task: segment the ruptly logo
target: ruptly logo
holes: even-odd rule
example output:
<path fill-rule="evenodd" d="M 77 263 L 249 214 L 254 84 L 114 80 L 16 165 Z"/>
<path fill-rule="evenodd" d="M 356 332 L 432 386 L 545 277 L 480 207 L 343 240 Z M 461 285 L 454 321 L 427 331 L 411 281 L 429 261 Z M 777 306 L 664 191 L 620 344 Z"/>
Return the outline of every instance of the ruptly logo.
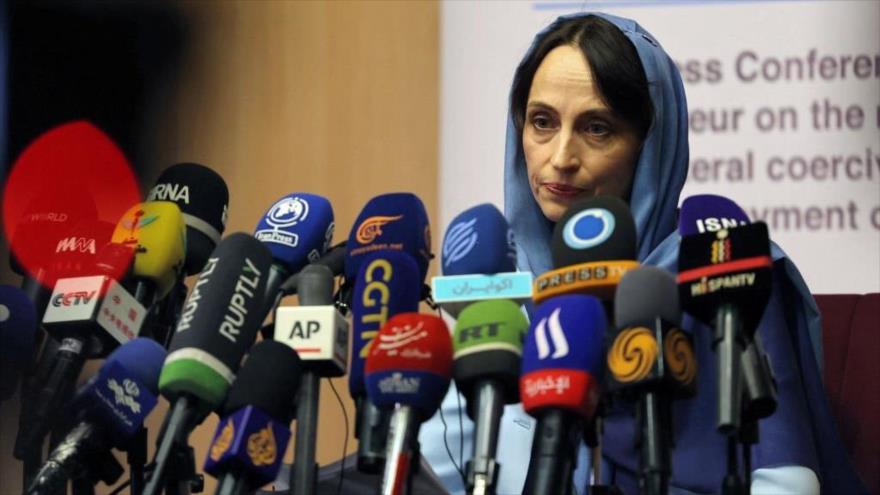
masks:
<path fill-rule="evenodd" d="M 148 201 L 158 200 L 171 201 L 177 203 L 183 203 L 188 205 L 190 202 L 190 193 L 188 185 L 184 185 L 172 183 L 165 184 L 158 184 L 149 192 Z"/>
<path fill-rule="evenodd" d="M 257 297 L 255 293 L 260 281 L 261 273 L 253 263 L 250 258 L 245 257 L 245 266 L 244 266 L 236 284 L 228 305 L 228 310 L 219 328 L 219 333 L 228 339 L 235 344 L 247 317 L 249 301 Z"/>
<path fill-rule="evenodd" d="M 94 238 L 78 237 L 69 237 L 59 241 L 55 250 L 56 253 L 67 252 L 75 252 L 96 254 L 96 244 Z"/>
<path fill-rule="evenodd" d="M 717 240 L 712 242 L 711 251 L 711 262 L 714 264 L 724 263 L 730 261 L 732 257 L 731 241 L 729 239 L 727 230 L 722 230 L 717 232 Z"/>
<path fill-rule="evenodd" d="M 384 351 L 390 356 L 396 356 L 401 348 L 428 336 L 428 332 L 424 329 L 423 322 L 419 321 L 415 328 L 407 324 L 402 327 L 391 327 L 392 334 L 380 334 L 378 335 L 377 350 Z"/>
<path fill-rule="evenodd" d="M 606 241 L 614 231 L 615 225 L 615 218 L 608 210 L 601 208 L 590 208 L 577 213 L 567 221 L 563 229 L 563 239 L 566 245 L 573 249 L 586 249 L 594 247 Z"/>
<path fill-rule="evenodd" d="M 470 253 L 478 240 L 478 236 L 474 227 L 477 221 L 476 217 L 468 221 L 463 221 L 451 226 L 445 237 L 443 247 L 443 265 L 446 267 L 462 259 Z"/>
<path fill-rule="evenodd" d="M 629 383 L 643 379 L 649 374 L 658 354 L 657 343 L 651 331 L 644 327 L 635 327 L 625 329 L 618 334 L 608 353 L 607 360 L 608 367 L 617 381 L 623 383 Z"/>
<path fill-rule="evenodd" d="M 247 442 L 247 453 L 254 467 L 273 465 L 277 458 L 277 446 L 273 431 L 270 422 L 266 427 L 250 435 Z"/>
<path fill-rule="evenodd" d="M 420 377 L 405 377 L 399 372 L 394 372 L 391 376 L 386 377 L 379 381 L 378 386 L 380 390 L 383 394 L 416 394 L 419 392 L 420 384 Z"/>
<path fill-rule="evenodd" d="M 370 217 L 363 221 L 356 231 L 356 240 L 361 244 L 366 244 L 370 243 L 383 233 L 382 227 L 387 224 L 401 219 L 404 215 L 391 216 L 376 216 Z"/>
<path fill-rule="evenodd" d="M 140 390 L 136 383 L 129 379 L 124 379 L 121 385 L 116 380 L 111 378 L 107 383 L 108 388 L 113 392 L 116 405 L 123 405 L 129 408 L 135 414 L 141 413 L 141 406 L 137 399 L 140 395 Z"/>
<path fill-rule="evenodd" d="M 556 308 L 550 316 L 539 321 L 535 331 L 535 336 L 539 359 L 544 359 L 549 356 L 554 359 L 563 357 L 567 355 L 569 351 L 569 346 L 563 331 L 559 320 L 560 318 L 561 308 Z M 550 348 L 547 337 L 548 330 L 555 349 L 551 357 L 550 355 Z"/>
<path fill-rule="evenodd" d="M 286 197 L 281 199 L 272 206 L 266 216 L 266 221 L 274 227 L 279 228 L 291 227 L 303 221 L 307 218 L 309 211 L 309 203 L 302 198 L 296 197 Z"/>
<path fill-rule="evenodd" d="M 231 445 L 235 434 L 235 428 L 232 419 L 229 419 L 219 435 L 215 440 L 210 449 L 210 458 L 216 462 L 227 452 Z"/>

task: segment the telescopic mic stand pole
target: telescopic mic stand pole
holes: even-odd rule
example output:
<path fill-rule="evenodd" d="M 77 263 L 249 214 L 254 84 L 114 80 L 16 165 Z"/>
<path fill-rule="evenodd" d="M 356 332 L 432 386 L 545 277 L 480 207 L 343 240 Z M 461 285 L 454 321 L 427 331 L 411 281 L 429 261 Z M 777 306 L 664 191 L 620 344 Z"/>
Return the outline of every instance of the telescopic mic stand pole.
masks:
<path fill-rule="evenodd" d="M 293 494 L 308 494 L 315 493 L 318 467 L 316 463 L 316 442 L 320 388 L 320 376 L 317 371 L 306 366 L 301 378 L 301 383 L 297 400 L 296 417 L 296 437 L 293 467 L 291 471 L 292 478 L 290 484 Z M 333 306 L 334 277 L 330 269 L 322 265 L 308 265 L 299 273 L 298 290 L 300 306 Z"/>

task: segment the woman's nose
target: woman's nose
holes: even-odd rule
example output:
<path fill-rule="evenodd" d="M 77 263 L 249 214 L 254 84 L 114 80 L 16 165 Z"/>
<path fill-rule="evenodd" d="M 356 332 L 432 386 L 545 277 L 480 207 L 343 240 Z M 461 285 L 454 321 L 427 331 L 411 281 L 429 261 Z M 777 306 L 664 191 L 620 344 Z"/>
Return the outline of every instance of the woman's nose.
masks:
<path fill-rule="evenodd" d="M 551 163 L 554 168 L 560 171 L 567 171 L 575 169 L 580 166 L 580 158 L 577 149 L 577 144 L 575 140 L 576 136 L 571 131 L 562 129 L 557 136 L 556 148 L 551 158 Z"/>

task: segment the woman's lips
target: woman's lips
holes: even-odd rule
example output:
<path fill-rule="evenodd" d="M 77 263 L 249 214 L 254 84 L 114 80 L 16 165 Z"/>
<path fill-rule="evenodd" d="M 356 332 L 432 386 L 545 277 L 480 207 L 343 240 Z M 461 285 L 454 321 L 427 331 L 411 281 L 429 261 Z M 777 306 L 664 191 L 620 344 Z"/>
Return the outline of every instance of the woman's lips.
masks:
<path fill-rule="evenodd" d="M 584 192 L 585 189 L 573 186 L 567 184 L 546 182 L 541 184 L 546 189 L 553 194 L 565 198 L 569 198 L 574 197 Z"/>

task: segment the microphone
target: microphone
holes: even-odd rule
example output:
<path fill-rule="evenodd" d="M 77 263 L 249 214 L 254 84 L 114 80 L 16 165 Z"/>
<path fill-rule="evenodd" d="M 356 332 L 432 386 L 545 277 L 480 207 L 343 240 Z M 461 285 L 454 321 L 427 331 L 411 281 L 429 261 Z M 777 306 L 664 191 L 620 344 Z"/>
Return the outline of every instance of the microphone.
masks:
<path fill-rule="evenodd" d="M 390 193 L 377 196 L 369 200 L 357 218 L 348 238 L 346 258 L 344 263 L 346 280 L 353 280 L 365 258 L 369 253 L 379 250 L 387 250 L 402 251 L 408 254 L 416 261 L 419 271 L 419 283 L 424 281 L 429 263 L 433 256 L 431 249 L 430 226 L 424 205 L 418 197 L 410 193 Z"/>
<path fill-rule="evenodd" d="M 18 376 L 20 371 L 30 367 L 33 354 L 37 328 L 37 317 L 34 305 L 22 290 L 9 285 L 0 285 L 0 403 L 14 395 L 18 386 Z"/>
<path fill-rule="evenodd" d="M 468 494 L 479 495 L 495 493 L 500 466 L 495 461 L 500 423 L 504 405 L 519 402 L 519 376 L 522 345 L 529 323 L 517 304 L 507 300 L 490 300 L 473 303 L 461 312 L 456 322 L 453 339 L 454 359 L 452 373 L 457 387 L 466 398 L 468 415 L 475 423 L 475 438 L 472 459 L 467 462 L 466 473 Z"/>
<path fill-rule="evenodd" d="M 74 402 L 80 409 L 80 420 L 52 452 L 35 477 L 26 492 L 31 495 L 60 493 L 65 491 L 67 481 L 72 478 L 87 478 L 82 473 L 101 468 L 93 456 L 120 445 L 139 430 L 144 420 L 157 403 L 157 385 L 159 373 L 166 351 L 155 341 L 145 338 L 137 338 L 126 343 L 111 353 L 98 372 L 80 391 Z M 117 467 L 116 479 L 121 473 L 121 469 Z"/>
<path fill-rule="evenodd" d="M 380 492 L 384 495 L 401 495 L 410 480 L 410 468 L 413 458 L 418 459 L 417 437 L 420 424 L 435 413 L 448 389 L 452 364 L 452 345 L 448 329 L 442 319 L 436 316 L 413 313 L 402 313 L 389 319 L 377 336 L 365 364 L 365 377 L 369 399 L 380 409 L 393 411 L 388 438 L 388 450 Z"/>
<path fill-rule="evenodd" d="M 636 254 L 636 234 L 634 221 L 627 204 L 618 198 L 609 196 L 599 196 L 579 201 L 571 205 L 554 227 L 551 243 L 551 254 L 555 268 L 535 278 L 533 299 L 536 304 L 562 294 L 582 293 L 595 296 L 605 301 L 611 300 L 622 275 L 639 265 Z"/>
<path fill-rule="evenodd" d="M 356 404 L 356 420 L 355 435 L 358 439 L 357 466 L 360 471 L 374 474 L 381 471 L 385 458 L 385 444 L 390 416 L 377 408 L 367 397 L 364 378 L 364 361 L 369 353 L 371 342 L 390 318 L 398 314 L 417 312 L 420 298 L 419 290 L 421 279 L 416 261 L 404 251 L 380 250 L 364 256 L 356 274 L 353 291 L 352 310 L 352 353 L 348 384 L 350 393 Z"/>
<path fill-rule="evenodd" d="M 299 290 L 300 307 L 284 307 L 277 309 L 275 317 L 275 339 L 288 345 L 302 358 L 304 371 L 297 406 L 297 439 L 290 485 L 295 493 L 311 493 L 315 491 L 317 467 L 315 463 L 318 413 L 320 390 L 320 378 L 343 376 L 347 367 L 348 345 L 348 323 L 333 304 L 334 277 L 329 267 L 318 265 L 308 265 L 300 271 Z"/>
<path fill-rule="evenodd" d="M 716 354 L 718 389 L 717 427 L 720 432 L 728 435 L 739 430 L 742 390 L 741 362 L 744 344 L 752 338 L 769 299 L 772 281 L 772 262 L 767 228 L 765 223 L 755 223 L 682 238 L 678 260 L 679 272 L 677 279 L 682 308 L 700 321 L 714 328 L 712 347 Z"/>
<path fill-rule="evenodd" d="M 131 275 L 137 282 L 134 295 L 137 300 L 146 306 L 152 306 L 155 301 L 164 298 L 172 289 L 182 272 L 185 259 L 186 243 L 186 233 L 184 220 L 180 210 L 175 203 L 164 201 L 150 201 L 133 205 L 118 222 L 111 238 L 112 243 L 128 247 L 132 250 L 133 260 Z"/>
<path fill-rule="evenodd" d="M 746 402 L 743 411 L 744 419 L 753 420 L 768 417 L 774 413 L 777 405 L 777 391 L 769 361 L 764 351 L 760 334 L 755 333 L 751 339 L 747 339 L 744 352 L 741 356 L 741 365 Z M 706 194 L 690 196 L 683 201 L 680 215 L 679 232 L 681 237 L 732 228 L 750 223 L 748 216 L 736 203 L 726 197 Z"/>
<path fill-rule="evenodd" d="M 111 223 L 95 219 L 81 220 L 68 234 L 59 239 L 54 249 L 54 255 L 49 266 L 51 272 L 57 275 L 56 280 L 94 274 L 96 265 L 101 261 L 99 254 L 105 256 L 105 246 L 110 242 L 115 225 Z M 127 265 L 123 265 L 119 270 L 108 270 L 108 274 L 116 274 L 117 279 L 121 279 L 127 269 Z"/>
<path fill-rule="evenodd" d="M 294 399 L 300 384 L 301 363 L 296 353 L 284 344 L 264 339 L 253 346 L 232 385 L 223 408 L 224 416 L 218 424 L 205 461 L 204 471 L 220 480 L 215 493 L 219 495 L 238 495 L 251 492 L 276 479 L 291 435 L 289 427 L 292 418 Z"/>
<path fill-rule="evenodd" d="M 347 249 L 347 240 L 327 249 L 327 251 L 316 260 L 309 264 L 322 265 L 328 267 L 334 277 L 342 275 L 344 271 L 344 261 Z M 280 291 L 283 296 L 296 294 L 299 281 L 299 274 L 294 274 L 285 281 L 280 287 Z"/>
<path fill-rule="evenodd" d="M 267 280 L 264 306 L 260 312 L 263 318 L 270 313 L 280 295 L 279 290 L 283 282 L 292 274 L 298 272 L 309 263 L 317 260 L 324 253 L 331 242 L 334 230 L 334 215 L 329 201 L 321 196 L 304 193 L 294 193 L 283 197 L 274 203 L 260 220 L 254 232 L 254 237 L 265 245 L 271 253 L 273 261 Z M 264 334 L 265 339 L 271 337 Z"/>
<path fill-rule="evenodd" d="M 229 195 L 226 183 L 218 173 L 208 167 L 195 163 L 178 163 L 165 169 L 161 174 L 147 196 L 147 201 L 169 201 L 175 203 L 181 211 L 186 227 L 186 257 L 184 269 L 187 275 L 194 275 L 202 270 L 210 254 L 219 242 L 228 218 Z"/>
<path fill-rule="evenodd" d="M 610 375 L 608 382 L 609 392 L 619 394 L 624 400 L 637 403 L 637 419 L 640 425 L 638 444 L 640 448 L 640 492 L 652 495 L 666 495 L 671 474 L 672 422 L 671 399 L 692 398 L 696 390 L 697 363 L 690 335 L 679 329 L 681 317 L 675 278 L 665 270 L 650 266 L 642 266 L 625 274 L 617 288 L 615 299 L 615 320 L 619 331 L 612 331 L 612 343 L 607 354 L 607 364 Z"/>
<path fill-rule="evenodd" d="M 441 265 L 443 276 L 432 278 L 432 295 L 436 303 L 453 316 L 457 316 L 470 303 L 481 300 L 512 300 L 522 303 L 531 298 L 533 277 L 530 272 L 516 272 L 516 250 L 512 232 L 502 213 L 492 204 L 482 204 L 466 210 L 453 219 L 444 236 Z"/>
<path fill-rule="evenodd" d="M 160 375 L 159 390 L 171 403 L 170 411 L 165 420 L 155 456 L 155 468 L 143 492 L 147 495 L 156 495 L 166 480 L 166 468 L 173 452 L 188 449 L 187 438 L 192 429 L 223 402 L 243 355 L 253 343 L 262 318 L 258 313 L 262 304 L 267 275 L 271 262 L 271 254 L 263 244 L 244 233 L 234 233 L 222 240 L 207 261 L 188 298 L 172 339 L 169 351 Z M 171 483 L 177 473 L 171 472 Z"/>
<path fill-rule="evenodd" d="M 603 374 L 603 340 L 607 324 L 602 304 L 596 297 L 577 294 L 557 296 L 538 306 L 525 340 L 519 385 L 524 411 L 538 419 L 523 493 L 538 494 L 570 493 L 572 473 L 575 465 L 577 448 L 582 434 L 582 423 L 591 419 L 598 405 Z"/>

